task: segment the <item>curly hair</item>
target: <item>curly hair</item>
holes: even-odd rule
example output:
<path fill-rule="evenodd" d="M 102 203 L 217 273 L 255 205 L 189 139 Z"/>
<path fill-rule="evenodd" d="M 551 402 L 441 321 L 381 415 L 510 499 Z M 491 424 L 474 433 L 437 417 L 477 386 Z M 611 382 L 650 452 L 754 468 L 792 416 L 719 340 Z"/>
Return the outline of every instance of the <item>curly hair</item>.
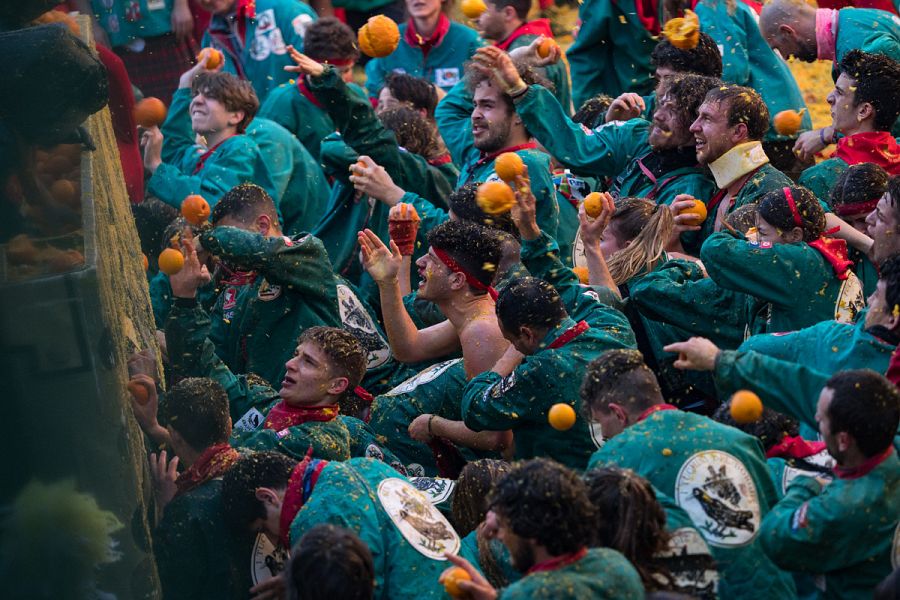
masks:
<path fill-rule="evenodd" d="M 289 600 L 367 600 L 373 598 L 375 585 L 375 570 L 371 552 L 366 544 L 351 530 L 331 524 L 320 524 L 309 529 L 291 551 L 291 558 L 285 569 Z M 315 581 L 315 585 L 309 585 L 310 581 Z"/>
<path fill-rule="evenodd" d="M 517 227 L 513 221 L 509 211 L 499 214 L 487 214 L 478 205 L 476 200 L 479 183 L 471 182 L 461 186 L 452 192 L 448 198 L 448 206 L 456 218 L 474 223 L 509 234 L 518 239 L 520 235 Z"/>
<path fill-rule="evenodd" d="M 249 81 L 239 79 L 237 76 L 221 71 L 217 72 L 205 71 L 197 75 L 192 84 L 192 97 L 202 93 L 206 97 L 213 99 L 221 103 L 229 111 L 244 113 L 244 117 L 237 125 L 237 133 L 243 133 L 256 114 L 260 105 L 258 97 Z"/>
<path fill-rule="evenodd" d="M 438 141 L 436 131 L 432 123 L 415 110 L 405 106 L 382 111 L 377 116 L 387 129 L 391 130 L 397 140 L 397 144 L 409 152 L 421 156 L 427 160 L 435 158 L 442 154 L 442 149 Z"/>
<path fill-rule="evenodd" d="M 590 129 L 593 129 L 604 124 L 606 114 L 610 106 L 614 99 L 606 94 L 599 94 L 584 101 L 572 118 L 574 122 L 582 124 Z"/>
<path fill-rule="evenodd" d="M 499 321 L 505 331 L 518 332 L 522 326 L 538 329 L 552 329 L 569 316 L 558 292 L 549 282 L 533 277 L 521 277 L 516 279 L 500 291 L 496 304 L 496 313 Z"/>
<path fill-rule="evenodd" d="M 526 62 L 519 60 L 513 60 L 514 64 L 517 70 L 519 75 L 526 85 L 537 84 L 553 92 L 555 88 L 552 82 Z M 464 64 L 464 75 L 466 88 L 470 93 L 474 93 L 477 87 L 482 83 L 487 81 L 492 82 L 493 75 L 483 72 L 471 67 L 471 63 Z M 512 99 L 504 93 L 500 95 L 506 105 L 508 114 L 514 112 L 514 105 Z"/>
<path fill-rule="evenodd" d="M 825 214 L 815 195 L 805 187 L 788 187 L 790 188 L 772 190 L 765 194 L 759 202 L 757 208 L 759 216 L 771 225 L 784 231 L 788 231 L 798 226 L 803 230 L 803 241 L 809 242 L 819 238 L 825 228 Z M 800 217 L 801 225 L 797 224 L 786 193 L 785 189 L 789 190 Z"/>
<path fill-rule="evenodd" d="M 689 73 L 681 73 L 668 78 L 661 87 L 658 103 L 669 100 L 674 103 L 679 125 L 686 131 L 690 128 L 691 124 L 697 119 L 700 106 L 704 101 L 709 91 L 723 84 L 718 78 Z"/>
<path fill-rule="evenodd" d="M 662 393 L 655 375 L 647 366 L 640 351 L 632 349 L 613 349 L 605 352 L 588 364 L 580 389 L 582 415 L 589 421 L 593 421 L 592 414 L 593 409 L 607 410 L 610 403 L 628 407 L 630 412 L 640 412 L 662 401 Z"/>
<path fill-rule="evenodd" d="M 392 96 L 399 102 L 409 103 L 414 110 L 424 110 L 428 119 L 433 119 L 435 109 L 438 103 L 438 98 L 436 89 L 428 80 L 405 73 L 391 72 L 385 78 L 384 87 L 388 88 Z"/>
<path fill-rule="evenodd" d="M 348 400 L 355 398 L 354 389 L 359 385 L 366 373 L 367 359 L 367 352 L 361 341 L 350 332 L 340 328 L 321 326 L 315 326 L 302 331 L 297 343 L 312 342 L 328 357 L 329 363 L 328 368 L 331 374 L 340 377 L 347 377 L 348 385 L 343 397 Z M 352 410 L 345 414 L 356 414 Z"/>
<path fill-rule="evenodd" d="M 651 54 L 651 66 L 656 67 L 666 67 L 676 72 L 683 73 L 690 73 L 717 78 L 721 78 L 723 70 L 722 57 L 715 41 L 709 35 L 701 32 L 698 44 L 694 49 L 684 50 L 675 47 L 666 38 L 659 42 L 654 48 Z"/>
<path fill-rule="evenodd" d="M 486 286 L 491 285 L 502 256 L 502 240 L 495 231 L 472 222 L 462 221 L 446 221 L 427 233 L 430 246 L 444 251 L 477 280 Z M 488 292 L 484 290 L 477 290 L 469 286 L 473 295 L 482 295 Z"/>
<path fill-rule="evenodd" d="M 459 475 L 453 497 L 451 511 L 453 524 L 457 532 L 464 537 L 474 530 L 483 521 L 488 510 L 486 499 L 496 480 L 509 472 L 511 468 L 510 464 L 502 460 L 490 459 L 481 459 L 466 464 Z"/>
<path fill-rule="evenodd" d="M 323 17 L 314 22 L 309 24 L 303 37 L 303 52 L 315 60 L 321 62 L 326 62 L 333 59 L 346 60 L 356 60 L 360 54 L 357 45 L 357 38 L 352 29 L 334 17 Z"/>
<path fill-rule="evenodd" d="M 769 128 L 769 110 L 759 93 L 751 88 L 730 84 L 724 84 L 710 90 L 704 99 L 704 103 L 714 103 L 726 109 L 727 122 L 729 127 L 733 127 L 743 122 L 747 128 L 749 140 L 761 140 Z"/>
<path fill-rule="evenodd" d="M 169 389 L 162 400 L 160 408 L 160 423 L 173 427 L 189 446 L 196 451 L 201 452 L 211 446 L 227 442 L 231 433 L 232 428 L 227 394 L 220 384 L 209 378 L 194 377 L 183 379 Z"/>
<path fill-rule="evenodd" d="M 594 519 L 595 510 L 589 499 L 586 485 L 575 472 L 552 460 L 541 458 L 536 458 L 515 463 L 507 474 L 497 481 L 488 499 L 489 508 L 507 522 L 513 533 L 523 538 L 534 540 L 552 555 L 559 555 L 574 552 L 590 544 L 593 532 L 589 525 Z"/>
<path fill-rule="evenodd" d="M 854 107 L 863 102 L 871 104 L 875 111 L 874 125 L 876 130 L 889 132 L 900 114 L 900 63 L 882 54 L 868 53 L 855 49 L 847 53 L 838 64 L 839 71 L 855 82 Z"/>

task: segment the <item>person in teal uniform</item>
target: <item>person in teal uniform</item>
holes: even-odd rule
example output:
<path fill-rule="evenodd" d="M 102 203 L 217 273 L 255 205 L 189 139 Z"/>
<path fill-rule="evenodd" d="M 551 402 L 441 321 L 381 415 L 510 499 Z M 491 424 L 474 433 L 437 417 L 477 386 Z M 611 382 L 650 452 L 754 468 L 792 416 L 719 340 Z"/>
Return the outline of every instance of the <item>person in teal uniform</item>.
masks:
<path fill-rule="evenodd" d="M 459 581 L 459 589 L 470 597 L 515 600 L 529 598 L 554 598 L 562 600 L 574 600 L 583 598 L 637 600 L 644 597 L 644 589 L 639 574 L 623 555 L 611 548 L 590 548 L 594 531 L 589 525 L 595 516 L 585 483 L 575 472 L 551 460 L 536 458 L 514 464 L 510 472 L 499 479 L 488 497 L 488 518 L 496 523 L 497 536 L 509 549 L 513 567 L 524 576 L 499 592 L 465 559 L 453 556 L 448 557 L 452 563 L 462 568 L 469 574 L 471 581 Z"/>
<path fill-rule="evenodd" d="M 397 71 L 424 78 L 446 92 L 462 80 L 464 65 L 483 43 L 475 30 L 451 20 L 444 12 L 450 8 L 450 2 L 445 0 L 432 0 L 418 1 L 406 0 L 407 11 L 410 17 L 408 21 L 400 25 L 400 41 L 396 50 L 386 57 L 372 59 L 366 65 L 366 87 L 369 97 L 377 101 L 386 77 L 389 73 Z"/>
<path fill-rule="evenodd" d="M 709 545 L 720 568 L 719 596 L 725 598 L 791 598 L 796 594 L 793 580 L 767 557 L 760 543 L 759 530 L 762 519 L 776 501 L 777 496 L 759 441 L 749 435 L 696 414 L 681 411 L 665 403 L 655 376 L 644 363 L 639 352 L 632 350 L 611 350 L 590 363 L 581 388 L 583 415 L 599 425 L 606 442 L 591 458 L 588 468 L 607 466 L 632 469 L 645 478 L 661 493 L 672 498 L 690 517 Z"/>
<path fill-rule="evenodd" d="M 229 189 L 248 181 L 255 182 L 276 198 L 276 191 L 264 156 L 257 145 L 245 132 L 259 106 L 256 95 L 248 84 L 227 73 L 205 71 L 205 59 L 182 75 L 162 129 L 152 127 L 144 133 L 144 166 L 151 175 L 147 182 L 147 192 L 178 210 L 187 195 L 200 194 L 212 208 Z M 203 138 L 202 143 L 197 143 L 198 136 Z"/>
<path fill-rule="evenodd" d="M 289 547 L 317 525 L 330 524 L 346 528 L 354 532 L 370 550 L 374 561 L 375 600 L 416 597 L 436 600 L 445 597 L 438 578 L 448 564 L 445 553 L 457 553 L 460 546 L 459 537 L 446 519 L 404 476 L 383 463 L 365 458 L 354 458 L 344 462 L 331 462 L 310 458 L 298 462 L 277 453 L 261 452 L 242 457 L 223 478 L 222 493 L 226 522 L 239 531 L 259 531 Z"/>
<path fill-rule="evenodd" d="M 305 77 L 299 74 L 296 81 L 291 80 L 271 90 L 262 103 L 259 112 L 259 116 L 275 121 L 293 133 L 315 159 L 319 159 L 322 140 L 337 129 L 330 117 L 309 89 Z M 315 61 L 332 66 L 345 81 L 352 76 L 352 68 L 359 56 L 356 35 L 347 25 L 332 17 L 317 20 L 308 26 L 304 35 L 303 52 Z M 366 97 L 365 91 L 357 85 L 347 82 L 350 89 L 361 97 Z"/>
<path fill-rule="evenodd" d="M 703 243 L 701 259 L 710 278 L 720 287 L 747 295 L 747 326 L 750 333 L 793 331 L 826 320 L 853 322 L 864 304 L 861 286 L 850 268 L 853 264 L 847 257 L 846 241 L 823 237 L 825 218 L 817 199 L 810 191 L 799 187 L 787 187 L 767 193 L 759 202 L 756 239 L 749 241 L 741 235 L 724 232 L 714 234 Z"/>
<path fill-rule="evenodd" d="M 291 78 L 291 74 L 283 69 L 292 63 L 287 51 L 287 45 L 302 49 L 306 28 L 318 18 L 315 11 L 307 4 L 298 0 L 218 0 L 207 7 L 213 15 L 201 41 L 201 46 L 216 48 L 224 54 L 224 70 L 251 82 L 260 101 L 264 101 L 270 91 Z"/>
<path fill-rule="evenodd" d="M 893 254 L 900 253 L 900 238 L 894 234 L 900 231 L 900 182 L 900 176 L 894 176 L 888 180 L 888 189 L 878 201 L 875 207 L 866 219 L 866 230 L 872 240 L 872 245 L 867 253 L 875 266 L 879 265 Z"/>
<path fill-rule="evenodd" d="M 306 600 L 332 600 L 338 598 L 350 600 L 371 600 L 375 586 L 374 563 L 371 551 L 355 533 L 343 527 L 328 524 L 311 527 L 292 548 L 290 561 L 285 565 L 284 575 L 287 580 L 286 584 L 288 597 L 293 599 L 302 598 Z M 310 581 L 316 581 L 312 587 Z"/>
<path fill-rule="evenodd" d="M 871 598 L 874 589 L 892 570 L 896 563 L 900 510 L 900 461 L 891 442 L 900 422 L 900 391 L 882 375 L 866 370 L 852 370 L 839 373 L 829 379 L 818 398 L 816 413 L 820 433 L 837 464 L 834 468 L 835 479 L 829 483 L 810 477 L 799 477 L 792 482 L 785 495 L 763 519 L 760 530 L 760 541 L 767 554 L 782 568 L 819 575 L 818 598 Z"/>
<path fill-rule="evenodd" d="M 548 19 L 538 19 L 527 21 L 528 14 L 531 8 L 531 0 L 490 0 L 485 3 L 487 8 L 477 19 L 477 27 L 482 37 L 493 42 L 495 46 L 507 52 L 529 45 L 542 36 L 550 39 L 554 37 Z M 562 60 L 544 67 L 544 74 L 553 85 L 555 95 L 567 115 L 571 115 L 573 111 L 570 82 L 566 64 Z"/>
<path fill-rule="evenodd" d="M 837 179 L 851 164 L 870 163 L 880 166 L 890 175 L 900 175 L 900 146 L 889 130 L 900 114 L 900 62 L 883 55 L 854 50 L 847 53 L 838 64 L 839 75 L 827 100 L 831 107 L 832 129 L 843 136 L 838 141 L 835 156 L 806 169 L 798 180 L 799 184 L 809 188 L 821 200 L 828 200 Z"/>

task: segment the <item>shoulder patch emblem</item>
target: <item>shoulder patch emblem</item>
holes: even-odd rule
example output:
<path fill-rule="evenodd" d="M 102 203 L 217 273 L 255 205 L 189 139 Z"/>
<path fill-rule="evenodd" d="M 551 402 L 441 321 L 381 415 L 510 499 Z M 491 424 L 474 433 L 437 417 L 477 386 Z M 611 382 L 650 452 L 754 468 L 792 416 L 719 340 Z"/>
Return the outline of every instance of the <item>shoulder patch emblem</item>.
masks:
<path fill-rule="evenodd" d="M 384 394 L 386 396 L 395 396 L 412 392 L 421 385 L 431 382 L 452 366 L 462 361 L 462 358 L 445 361 L 434 365 L 423 370 L 399 384 Z"/>
<path fill-rule="evenodd" d="M 277 299 L 281 294 L 281 286 L 271 284 L 264 279 L 259 286 L 257 296 L 259 300 L 267 302 Z"/>
<path fill-rule="evenodd" d="M 436 509 L 427 496 L 407 481 L 397 478 L 388 478 L 379 483 L 377 493 L 380 503 L 402 535 L 413 548 L 425 556 L 434 560 L 446 560 L 445 553 L 456 554 L 460 547 L 460 539 L 446 518 Z"/>
<path fill-rule="evenodd" d="M 857 276 L 851 270 L 848 274 L 847 279 L 842 283 L 835 306 L 835 310 L 834 319 L 839 322 L 852 324 L 861 310 L 865 308 L 865 301 L 862 287 Z"/>
<path fill-rule="evenodd" d="M 339 283 L 336 287 L 338 299 L 338 305 L 341 321 L 345 329 L 355 336 L 363 345 L 367 351 L 367 369 L 372 369 L 384 365 L 391 357 L 391 352 L 388 344 L 377 329 L 373 320 L 361 302 L 349 287 Z"/>
<path fill-rule="evenodd" d="M 280 575 L 288 559 L 288 550 L 279 546 L 275 547 L 266 535 L 258 533 L 251 552 L 251 578 L 254 586 Z"/>
<path fill-rule="evenodd" d="M 301 37 L 305 36 L 306 31 L 308 27 L 313 21 L 311 16 L 307 14 L 300 14 L 293 19 L 291 23 L 295 33 Z"/>
<path fill-rule="evenodd" d="M 450 498 L 456 486 L 456 481 L 450 479 L 431 477 L 411 477 L 410 480 L 414 487 L 428 496 L 432 504 L 439 504 Z"/>
<path fill-rule="evenodd" d="M 516 372 L 514 371 L 496 383 L 489 388 L 491 397 L 499 398 L 514 387 L 516 383 Z"/>
<path fill-rule="evenodd" d="M 717 593 L 719 578 L 716 564 L 705 541 L 696 530 L 688 527 L 684 527 L 672 531 L 672 536 L 667 550 L 659 553 L 654 557 L 669 568 L 678 592 L 694 597 L 712 600 L 718 597 Z M 663 577 L 657 577 L 661 583 L 666 583 Z"/>

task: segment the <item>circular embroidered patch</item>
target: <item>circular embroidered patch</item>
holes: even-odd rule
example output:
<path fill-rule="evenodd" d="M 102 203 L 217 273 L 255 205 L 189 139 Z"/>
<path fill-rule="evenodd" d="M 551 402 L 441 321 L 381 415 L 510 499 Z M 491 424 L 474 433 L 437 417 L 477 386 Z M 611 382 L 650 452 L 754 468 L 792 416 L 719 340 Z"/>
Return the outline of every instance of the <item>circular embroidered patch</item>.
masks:
<path fill-rule="evenodd" d="M 460 539 L 446 518 L 436 509 L 427 496 L 407 481 L 396 478 L 388 478 L 379 483 L 377 493 L 379 500 L 396 527 L 411 546 L 423 555 L 435 560 L 446 560 L 445 553 L 457 554 L 460 547 Z"/>

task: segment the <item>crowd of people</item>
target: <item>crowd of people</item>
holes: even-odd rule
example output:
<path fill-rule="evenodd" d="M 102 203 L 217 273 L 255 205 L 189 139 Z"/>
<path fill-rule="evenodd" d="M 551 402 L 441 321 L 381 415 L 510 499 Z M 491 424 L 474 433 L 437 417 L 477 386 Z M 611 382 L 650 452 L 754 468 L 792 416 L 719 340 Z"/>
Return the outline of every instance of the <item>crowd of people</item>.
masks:
<path fill-rule="evenodd" d="M 477 18 L 463 19 L 451 0 L 195 0 L 74 0 L 68 4 L 93 18 L 95 38 L 141 93 L 165 99 L 169 114 L 160 126 L 127 132 L 144 168 L 123 168 L 144 250 L 151 256 L 174 245 L 185 258 L 181 271 L 147 273 L 164 374 L 158 376 L 155 352 L 147 348 L 131 358 L 134 416 L 145 434 L 154 489 L 153 548 L 164 598 L 555 598 L 888 599 L 900 595 L 900 169 L 900 19 L 896 2 L 770 0 L 584 0 L 573 45 L 563 52 L 530 0 L 484 0 Z M 801 90 L 785 60 L 831 61 L 830 124 L 813 129 Z M 378 59 L 360 55 L 356 29 L 380 13 L 400 23 L 398 48 Z M 212 208 L 208 223 L 188 223 L 178 212 L 191 195 L 201 195 Z M 675 17 L 700 23 L 692 44 L 671 38 L 666 25 Z M 750 416 L 738 404 L 759 398 L 762 412 Z M 784 110 L 798 119 L 793 131 L 778 124 Z M 127 93 L 113 116 L 134 104 Z"/>

